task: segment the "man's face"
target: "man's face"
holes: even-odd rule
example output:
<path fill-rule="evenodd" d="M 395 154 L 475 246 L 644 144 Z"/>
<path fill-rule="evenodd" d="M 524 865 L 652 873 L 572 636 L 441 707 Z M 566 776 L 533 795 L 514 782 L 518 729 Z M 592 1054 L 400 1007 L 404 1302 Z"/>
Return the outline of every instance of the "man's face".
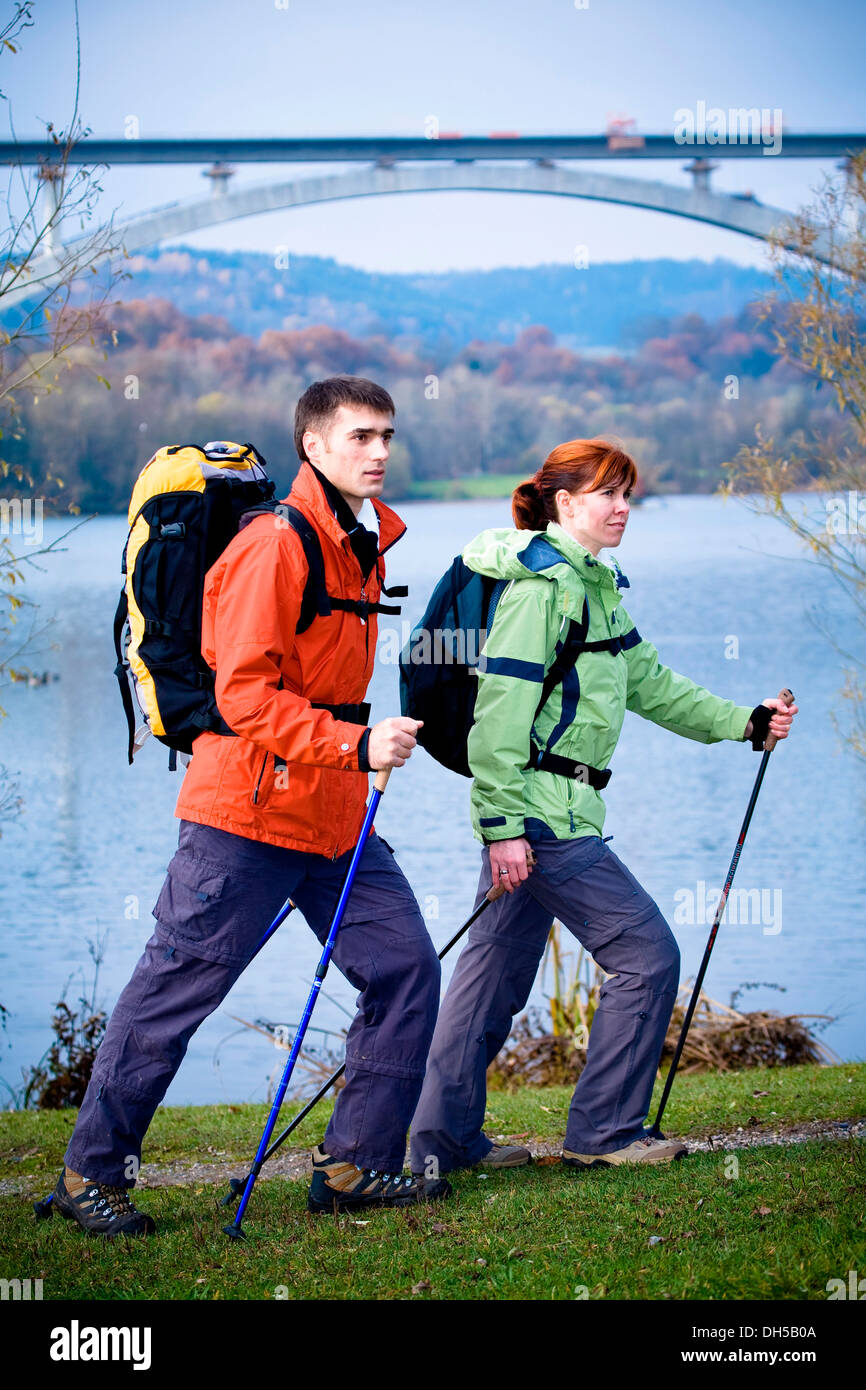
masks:
<path fill-rule="evenodd" d="M 379 496 L 383 489 L 390 442 L 394 432 L 392 417 L 371 408 L 341 405 L 323 432 L 308 430 L 303 435 L 303 445 L 308 458 L 344 496 L 348 504 L 357 515 L 364 499 Z"/>

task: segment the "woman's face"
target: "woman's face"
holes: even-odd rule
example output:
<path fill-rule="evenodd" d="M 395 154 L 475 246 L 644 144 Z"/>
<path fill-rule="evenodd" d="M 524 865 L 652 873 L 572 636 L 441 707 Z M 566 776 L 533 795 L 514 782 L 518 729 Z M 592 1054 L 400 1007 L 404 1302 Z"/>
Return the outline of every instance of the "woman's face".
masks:
<path fill-rule="evenodd" d="M 631 489 L 624 481 L 617 484 L 610 484 L 591 492 L 570 493 L 563 488 L 556 493 L 559 525 L 595 556 L 602 547 L 614 547 L 620 544 L 628 518 Z"/>

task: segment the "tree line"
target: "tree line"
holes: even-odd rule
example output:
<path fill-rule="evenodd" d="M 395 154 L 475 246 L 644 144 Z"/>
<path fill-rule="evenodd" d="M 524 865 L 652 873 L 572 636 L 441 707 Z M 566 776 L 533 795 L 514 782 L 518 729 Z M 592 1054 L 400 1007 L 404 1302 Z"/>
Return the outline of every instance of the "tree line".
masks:
<path fill-rule="evenodd" d="M 224 438 L 253 441 L 265 457 L 279 486 L 287 489 L 297 466 L 291 439 L 294 404 L 308 383 L 321 376 L 343 372 L 371 376 L 389 388 L 397 406 L 397 428 L 387 495 L 397 500 L 428 480 L 535 471 L 555 443 L 577 436 L 613 436 L 635 455 L 644 492 L 712 492 L 723 479 L 723 466 L 760 425 L 781 446 L 843 436 L 847 423 L 792 364 L 774 352 L 774 326 L 748 310 L 712 323 L 694 314 L 670 322 L 626 354 L 591 355 L 566 348 L 544 325 L 529 326 L 511 343 L 477 340 L 450 355 L 399 346 L 382 335 L 358 338 L 330 325 L 265 331 L 257 338 L 236 332 L 221 317 L 185 314 L 166 300 L 148 299 L 115 304 L 101 332 L 69 351 L 63 376 L 52 393 L 22 399 L 15 430 L 0 443 L 7 466 L 5 494 L 34 490 L 25 480 L 61 476 L 66 499 L 87 511 L 125 512 L 136 475 L 160 445 Z"/>

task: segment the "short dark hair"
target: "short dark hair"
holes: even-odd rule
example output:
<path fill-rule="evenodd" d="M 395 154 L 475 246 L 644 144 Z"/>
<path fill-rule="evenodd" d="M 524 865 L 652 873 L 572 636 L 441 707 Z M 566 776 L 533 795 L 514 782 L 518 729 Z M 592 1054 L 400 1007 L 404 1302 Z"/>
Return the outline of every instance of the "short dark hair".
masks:
<path fill-rule="evenodd" d="M 303 461 L 308 461 L 303 446 L 303 437 L 306 430 L 324 431 L 341 405 L 366 407 L 395 416 L 395 407 L 392 397 L 384 388 L 366 378 L 347 375 L 340 375 L 312 383 L 303 393 L 296 406 L 294 425 L 294 441 L 299 458 Z"/>

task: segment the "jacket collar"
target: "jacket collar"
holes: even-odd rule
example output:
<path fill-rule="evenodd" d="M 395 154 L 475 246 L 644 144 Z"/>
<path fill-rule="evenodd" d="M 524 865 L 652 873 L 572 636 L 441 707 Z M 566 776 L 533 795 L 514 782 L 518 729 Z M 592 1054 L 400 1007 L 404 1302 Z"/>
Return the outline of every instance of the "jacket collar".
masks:
<path fill-rule="evenodd" d="M 334 516 L 322 486 L 308 461 L 302 461 L 287 500 L 297 500 L 304 503 L 311 517 L 322 530 L 338 545 L 347 537 L 347 532 Z M 406 525 L 394 511 L 378 499 L 370 499 L 379 518 L 379 555 L 383 555 L 406 531 Z"/>
<path fill-rule="evenodd" d="M 573 566 L 584 582 L 596 585 L 606 585 L 618 594 L 622 588 L 630 587 L 628 580 L 613 557 L 611 566 L 600 560 L 556 522 L 550 522 L 546 529 L 548 538 L 555 547 Z"/>

